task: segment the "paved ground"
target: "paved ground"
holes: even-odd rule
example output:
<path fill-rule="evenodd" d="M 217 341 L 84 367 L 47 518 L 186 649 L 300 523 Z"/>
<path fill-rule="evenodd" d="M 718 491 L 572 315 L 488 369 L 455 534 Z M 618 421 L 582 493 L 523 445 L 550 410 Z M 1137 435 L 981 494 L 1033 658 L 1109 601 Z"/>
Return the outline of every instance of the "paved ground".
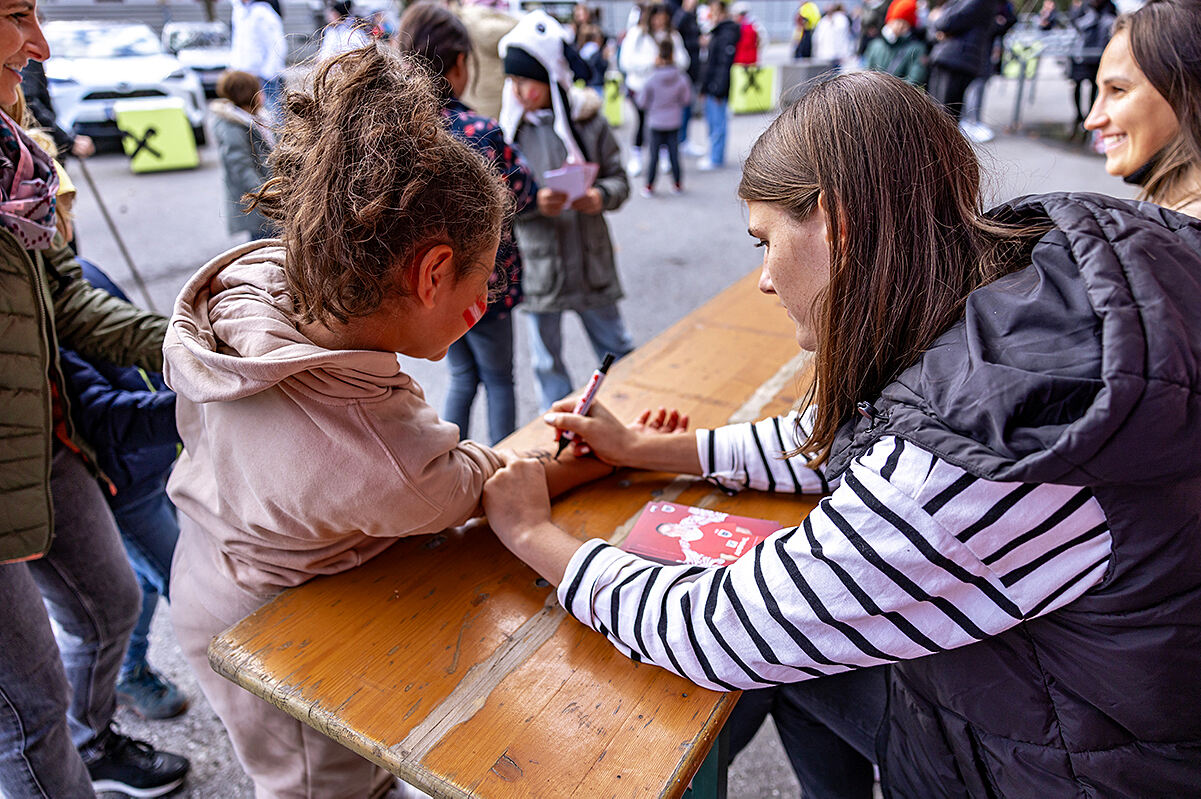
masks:
<path fill-rule="evenodd" d="M 731 132 L 733 168 L 707 174 L 686 169 L 684 196 L 647 199 L 635 196 L 610 219 L 627 294 L 622 309 L 636 341 L 644 342 L 756 265 L 756 254 L 745 232 L 746 210 L 736 201 L 737 162 L 771 118 L 765 115 L 734 118 Z M 97 199 L 75 165 L 71 169 L 80 188 L 78 229 L 83 253 L 110 272 L 138 302 L 144 300 L 161 312 L 169 311 L 176 292 L 188 276 L 207 259 L 237 242 L 226 235 L 220 215 L 222 186 L 214 148 L 203 151 L 201 168 L 192 171 L 132 176 L 122 156 L 95 157 L 87 166 L 146 284 L 147 295 L 140 294 L 100 214 Z M 1000 200 L 1021 194 L 1057 190 L 1084 190 L 1131 196 L 1130 188 L 1104 174 L 1101 160 L 1079 142 L 1066 142 L 1066 121 L 1070 119 L 1070 86 L 1048 62 L 1038 83 L 1034 102 L 1024 110 L 1024 121 L 1041 135 L 1005 134 L 980 148 L 989 199 Z M 193 707 L 178 720 L 145 724 L 124 711 L 118 718 L 125 729 L 192 759 L 192 775 L 178 796 L 230 799 L 252 796 L 251 788 L 232 756 L 223 729 L 201 697 L 177 652 L 164 608 L 156 622 L 150 660 L 193 696 Z M 799 796 L 799 790 L 782 755 L 774 730 L 768 725 L 732 767 L 729 795 L 735 799 Z M 517 373 L 520 419 L 531 419 L 537 411 L 523 325 L 519 324 Z M 577 383 L 593 368 L 593 356 L 575 319 L 567 323 L 566 354 Z M 1000 128 L 1011 120 L 1014 86 L 998 79 L 991 87 L 985 117 Z M 410 369 L 437 407 L 447 387 L 444 364 L 413 362 Z M 479 407 L 472 431 L 482 435 Z M 703 126 L 696 122 L 693 132 L 703 139 Z M 628 124 L 618 135 L 628 137 Z"/>

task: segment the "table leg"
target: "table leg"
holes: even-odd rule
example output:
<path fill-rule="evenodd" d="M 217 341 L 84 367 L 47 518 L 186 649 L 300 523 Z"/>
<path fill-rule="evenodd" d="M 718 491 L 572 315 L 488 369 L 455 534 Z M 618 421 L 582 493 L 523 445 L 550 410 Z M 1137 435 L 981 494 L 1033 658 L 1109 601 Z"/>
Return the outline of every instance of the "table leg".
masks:
<path fill-rule="evenodd" d="M 718 737 L 717 741 L 706 757 L 683 796 L 687 799 L 727 799 L 727 780 L 729 753 L 729 734 L 727 729 L 723 728 Z"/>

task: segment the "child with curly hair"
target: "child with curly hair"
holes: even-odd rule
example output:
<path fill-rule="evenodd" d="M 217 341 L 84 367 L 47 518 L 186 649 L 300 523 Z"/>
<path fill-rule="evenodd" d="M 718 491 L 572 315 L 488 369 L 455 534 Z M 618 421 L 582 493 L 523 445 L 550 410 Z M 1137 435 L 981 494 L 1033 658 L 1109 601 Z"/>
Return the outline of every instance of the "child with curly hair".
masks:
<path fill-rule="evenodd" d="M 505 461 L 500 454 L 470 441 L 460 443 L 457 428 L 439 418 L 404 367 L 404 358 L 438 359 L 484 315 L 501 230 L 511 205 L 508 191 L 488 162 L 447 130 L 429 77 L 396 54 L 377 46 L 348 52 L 321 65 L 307 90 L 287 93 L 284 125 L 271 158 L 273 178 L 255 195 L 259 209 L 280 227 L 282 238 L 249 243 L 215 258 L 191 279 L 178 297 L 165 344 L 166 380 L 178 393 L 178 426 L 185 448 L 168 490 L 180 513 L 181 533 L 172 572 L 172 614 L 179 643 L 260 796 L 365 797 L 389 785 L 391 776 L 318 732 L 210 671 L 205 651 L 211 638 L 288 587 L 355 567 L 381 553 L 400 536 L 440 531 L 476 516 L 483 482 Z M 604 466 L 555 467 L 581 479 Z"/>

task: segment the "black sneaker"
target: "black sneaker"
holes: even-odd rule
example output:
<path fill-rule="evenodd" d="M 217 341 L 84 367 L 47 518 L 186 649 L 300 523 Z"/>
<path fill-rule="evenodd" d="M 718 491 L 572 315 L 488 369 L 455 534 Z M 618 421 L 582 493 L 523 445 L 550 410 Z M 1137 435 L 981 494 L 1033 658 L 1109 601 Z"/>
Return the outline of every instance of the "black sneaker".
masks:
<path fill-rule="evenodd" d="M 94 790 L 98 793 L 104 791 L 117 791 L 133 797 L 159 797 L 172 791 L 181 785 L 190 765 L 186 758 L 170 753 L 157 751 L 148 744 L 120 734 L 111 721 L 108 728 L 80 748 L 80 753 L 89 772 Z"/>

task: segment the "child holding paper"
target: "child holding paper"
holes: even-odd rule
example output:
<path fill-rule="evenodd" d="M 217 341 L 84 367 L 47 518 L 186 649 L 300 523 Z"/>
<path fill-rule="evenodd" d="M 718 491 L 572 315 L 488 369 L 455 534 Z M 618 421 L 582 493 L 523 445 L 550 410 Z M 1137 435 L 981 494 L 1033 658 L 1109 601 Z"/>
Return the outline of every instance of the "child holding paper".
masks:
<path fill-rule="evenodd" d="M 524 17 L 499 43 L 507 78 L 500 119 L 507 141 L 519 145 L 540 184 L 536 204 L 517 216 L 516 231 L 524 262 L 525 309 L 530 323 L 532 356 L 543 410 L 570 392 L 572 384 L 562 357 L 561 316 L 566 309 L 578 313 L 599 361 L 607 351 L 622 357 L 634 348 L 617 306 L 622 293 L 615 262 L 611 237 L 602 212 L 619 209 L 629 195 L 629 182 L 621 163 L 619 147 L 600 111 L 601 104 L 595 93 L 580 91 L 570 94 L 571 75 L 564 49 L 564 29 L 545 12 L 536 11 Z M 597 175 L 589 186 L 582 181 L 594 167 Z"/>

